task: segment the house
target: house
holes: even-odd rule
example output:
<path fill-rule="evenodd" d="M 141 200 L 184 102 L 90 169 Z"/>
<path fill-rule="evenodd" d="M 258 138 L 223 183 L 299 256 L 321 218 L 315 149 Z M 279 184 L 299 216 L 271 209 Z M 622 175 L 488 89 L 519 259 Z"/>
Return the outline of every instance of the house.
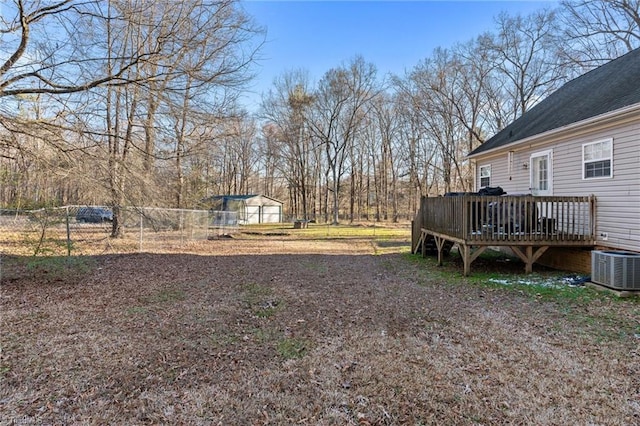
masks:
<path fill-rule="evenodd" d="M 470 264 L 488 247 L 510 248 L 525 264 L 525 271 L 530 272 L 534 262 L 576 271 L 591 272 L 593 248 L 640 253 L 640 48 L 570 81 L 468 155 L 474 165 L 476 189 L 501 186 L 508 194 L 500 196 L 472 193 L 441 197 L 423 197 L 412 225 L 412 252 L 426 254 L 437 251 L 439 264 L 451 244 L 457 244 L 464 263 L 464 275 L 470 274 Z"/>
<path fill-rule="evenodd" d="M 205 202 L 209 206 L 210 210 L 221 211 L 232 211 L 237 212 L 237 223 L 242 224 L 279 223 L 283 221 L 283 202 L 267 196 L 253 194 L 251 195 L 219 195 L 208 198 Z"/>
<path fill-rule="evenodd" d="M 640 252 L 640 49 L 636 49 L 567 83 L 473 151 L 468 156 L 475 164 L 475 184 L 477 189 L 492 186 L 500 186 L 509 194 L 531 194 L 535 196 L 595 196 L 594 231 L 594 247 Z M 553 248 L 539 258 L 541 263 L 584 271 L 590 267 L 588 257 L 591 248 Z"/>

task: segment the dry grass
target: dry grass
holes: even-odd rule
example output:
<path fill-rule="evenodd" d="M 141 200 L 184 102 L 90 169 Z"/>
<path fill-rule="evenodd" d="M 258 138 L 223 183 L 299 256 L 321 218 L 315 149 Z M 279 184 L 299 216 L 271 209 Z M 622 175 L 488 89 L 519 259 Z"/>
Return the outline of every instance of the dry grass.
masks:
<path fill-rule="evenodd" d="M 273 424 L 353 425 L 440 424 L 597 424 L 620 425 L 640 424 L 640 330 L 638 301 L 621 301 L 595 293 L 584 299 L 538 297 L 515 289 L 485 286 L 480 278 L 463 279 L 454 265 L 436 269 L 434 262 L 407 256 L 407 237 L 300 238 L 293 234 L 276 236 L 264 231 L 241 238 L 193 243 L 181 248 L 191 254 L 113 254 L 75 259 L 71 264 L 57 257 L 34 265 L 29 258 L 3 257 L 0 296 L 2 358 L 0 364 L 0 425 L 13 424 Z M 473 264 L 480 277 L 492 272 L 497 262 Z"/>
<path fill-rule="evenodd" d="M 333 240 L 353 240 L 358 246 L 367 241 L 383 241 L 388 240 L 409 242 L 409 223 L 382 226 L 374 223 L 335 226 L 316 224 L 310 224 L 307 229 L 293 229 L 292 224 L 268 224 L 244 226 L 233 232 L 230 238 L 218 235 L 219 230 L 211 229 L 207 232 L 203 230 L 192 234 L 187 231 L 162 231 L 154 232 L 146 228 L 142 234 L 136 228 L 125 228 L 124 237 L 116 239 L 110 237 L 111 224 L 71 224 L 68 235 L 64 224 L 55 224 L 43 229 L 38 227 L 38 223 L 24 221 L 10 226 L 5 223 L 0 229 L 0 247 L 2 253 L 23 256 L 66 256 L 69 251 L 74 255 L 96 255 L 144 252 L 155 253 L 209 253 L 213 249 L 212 254 L 235 254 L 227 247 L 239 245 L 240 249 L 258 250 L 269 253 L 273 250 L 283 251 L 276 243 L 281 243 L 295 252 L 299 252 L 298 245 L 306 246 L 308 242 L 313 242 L 315 252 L 323 253 L 323 249 L 342 252 L 349 251 L 349 241 L 334 244 Z M 213 247 L 206 240 L 217 240 L 226 241 L 225 246 Z M 247 243 L 245 240 L 265 240 L 270 240 L 269 245 Z"/>

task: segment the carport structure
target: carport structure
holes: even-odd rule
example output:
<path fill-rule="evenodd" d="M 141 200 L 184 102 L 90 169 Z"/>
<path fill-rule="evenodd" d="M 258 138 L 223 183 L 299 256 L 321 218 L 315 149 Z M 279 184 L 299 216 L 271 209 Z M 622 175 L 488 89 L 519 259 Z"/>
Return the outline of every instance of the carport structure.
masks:
<path fill-rule="evenodd" d="M 238 224 L 279 223 L 283 221 L 283 202 L 267 196 L 254 194 L 249 195 L 217 195 L 212 197 L 208 200 L 212 210 L 225 211 L 235 211 L 238 215 Z"/>

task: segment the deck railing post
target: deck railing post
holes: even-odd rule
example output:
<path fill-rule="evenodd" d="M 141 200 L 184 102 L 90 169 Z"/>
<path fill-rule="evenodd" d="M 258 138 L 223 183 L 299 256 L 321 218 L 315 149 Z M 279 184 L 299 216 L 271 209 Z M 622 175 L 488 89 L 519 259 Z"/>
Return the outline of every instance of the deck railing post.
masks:
<path fill-rule="evenodd" d="M 470 200 L 468 195 L 464 195 L 462 202 L 462 238 L 469 239 L 470 232 L 469 231 L 469 223 L 472 219 L 470 214 L 472 210 L 470 207 Z"/>
<path fill-rule="evenodd" d="M 428 215 L 427 197 L 422 195 L 421 200 L 421 213 L 422 211 L 421 218 L 421 227 L 426 228 L 427 226 L 427 213 Z"/>

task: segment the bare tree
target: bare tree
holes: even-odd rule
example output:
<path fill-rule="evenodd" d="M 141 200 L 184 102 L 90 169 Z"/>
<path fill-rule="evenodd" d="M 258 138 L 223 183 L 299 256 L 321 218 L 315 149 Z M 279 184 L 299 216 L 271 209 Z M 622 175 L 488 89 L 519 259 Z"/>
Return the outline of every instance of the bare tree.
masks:
<path fill-rule="evenodd" d="M 505 123 L 513 121 L 536 103 L 556 89 L 566 80 L 565 71 L 559 59 L 559 36 L 560 32 L 556 15 L 554 11 L 542 10 L 526 16 L 511 16 L 505 13 L 500 14 L 497 19 L 498 32 L 496 36 L 484 36 L 483 41 L 491 44 L 487 47 L 495 52 L 495 56 L 490 56 L 495 62 L 495 67 L 499 74 L 499 78 L 504 81 L 502 100 L 507 107 L 504 112 L 506 116 Z"/>
<path fill-rule="evenodd" d="M 211 192 L 215 194 L 247 194 L 259 186 L 258 180 L 254 179 L 258 161 L 259 147 L 257 143 L 257 127 L 253 118 L 245 114 L 238 113 L 233 119 L 226 119 L 220 122 L 207 138 L 209 144 L 202 146 L 203 151 L 194 158 L 203 157 L 208 158 L 209 166 L 208 180 L 211 188 Z"/>
<path fill-rule="evenodd" d="M 331 179 L 330 186 L 333 207 L 332 216 L 333 225 L 339 223 L 339 206 L 341 182 L 346 170 L 345 163 L 348 157 L 349 149 L 370 101 L 375 97 L 379 90 L 376 85 L 376 67 L 372 64 L 366 63 L 362 57 L 356 57 L 346 66 L 329 70 L 320 81 L 312 114 L 309 120 L 311 130 L 315 137 L 324 145 L 327 163 L 326 176 Z"/>
<path fill-rule="evenodd" d="M 0 205 L 18 208 L 38 208 L 75 202 L 79 195 L 89 197 L 100 197 L 100 191 L 90 191 L 90 185 L 77 177 L 89 169 L 84 162 L 79 161 L 79 152 L 72 149 L 68 139 L 74 137 L 57 126 L 52 126 L 45 122 L 33 126 L 32 120 L 37 120 L 40 103 L 35 99 L 21 101 L 19 117 L 7 122 L 0 119 Z"/>
<path fill-rule="evenodd" d="M 120 211 L 123 205 L 164 198 L 153 193 L 154 179 L 167 177 L 167 169 L 156 162 L 174 161 L 175 184 L 156 188 L 165 192 L 165 188 L 173 188 L 174 205 L 184 206 L 185 179 L 191 163 L 188 157 L 197 154 L 207 132 L 203 117 L 214 114 L 219 118 L 233 108 L 237 92 L 251 76 L 250 68 L 260 44 L 252 42 L 260 32 L 235 0 L 179 2 L 140 0 L 113 0 L 106 2 L 95 0 L 64 0 L 53 2 L 15 0 L 4 9 L 9 13 L 0 17 L 0 35 L 4 50 L 9 52 L 8 60 L 0 64 L 0 96 L 5 99 L 4 105 L 16 105 L 20 96 L 38 94 L 47 111 L 46 115 L 30 121 L 15 115 L 14 108 L 0 109 L 0 120 L 8 131 L 2 138 L 7 141 L 18 128 L 51 126 L 58 128 L 61 137 L 42 139 L 53 148 L 85 153 L 84 161 L 95 155 L 94 170 L 102 171 L 90 177 L 105 176 L 104 186 L 110 193 L 108 199 L 114 210 L 113 235 L 118 237 L 122 233 Z M 172 150 L 165 149 L 169 136 L 174 142 Z M 241 176 L 246 189 L 249 176 Z M 88 139 L 92 141 L 89 145 L 76 143 Z M 243 173 L 248 169 L 244 162 L 241 167 Z"/>
<path fill-rule="evenodd" d="M 467 129 L 456 115 L 464 101 L 463 94 L 460 89 L 463 71 L 459 58 L 446 49 L 436 49 L 433 56 L 415 68 L 410 77 L 417 88 L 413 102 L 421 116 L 421 123 L 424 128 L 425 135 L 429 137 L 437 148 L 436 155 L 439 175 L 445 192 L 457 189 L 458 183 L 465 184 L 458 179 L 462 174 L 461 165 L 463 158 L 460 147 Z"/>
<path fill-rule="evenodd" d="M 568 61 L 588 69 L 618 57 L 627 52 L 640 47 L 640 0 L 566 0 L 561 3 L 563 8 L 562 13 L 564 28 L 564 37 L 567 42 L 563 50 Z"/>
<path fill-rule="evenodd" d="M 95 41 L 95 37 L 87 37 L 96 22 L 109 20 L 103 2 L 88 0 L 63 0 L 45 3 L 38 1 L 14 0 L 3 8 L 9 14 L 0 18 L 0 32 L 3 48 L 10 53 L 9 57 L 0 67 L 0 97 L 5 97 L 23 94 L 66 94 L 83 91 L 105 84 L 125 84 L 133 81 L 127 71 L 142 61 L 147 60 L 159 52 L 158 43 L 149 44 L 152 49 L 127 52 L 125 56 L 119 57 L 118 66 L 108 66 L 109 58 L 105 45 Z M 116 20 L 122 17 L 111 17 Z"/>
<path fill-rule="evenodd" d="M 389 96 L 380 95 L 373 101 L 372 120 L 370 127 L 373 132 L 372 137 L 368 141 L 370 148 L 370 155 L 373 165 L 374 187 L 376 203 L 376 220 L 388 220 L 390 215 L 393 222 L 397 222 L 398 218 L 398 160 L 398 156 L 395 151 L 396 142 L 399 138 L 400 119 L 396 105 L 392 102 Z"/>
<path fill-rule="evenodd" d="M 276 197 L 276 181 L 280 175 L 278 174 L 279 170 L 284 170 L 279 152 L 280 148 L 280 139 L 278 127 L 272 123 L 268 122 L 262 126 L 259 139 L 260 145 L 259 157 L 261 158 L 260 165 L 262 168 L 262 179 L 263 183 L 260 187 L 263 194 L 273 197 Z"/>
<path fill-rule="evenodd" d="M 314 147 L 306 120 L 310 108 L 313 102 L 313 98 L 307 71 L 299 70 L 285 73 L 274 81 L 274 90 L 269 91 L 262 103 L 262 115 L 274 127 L 270 128 L 272 138 L 278 141 L 275 147 L 279 156 L 282 160 L 281 166 L 283 174 L 286 178 L 291 206 L 291 213 L 296 216 L 300 216 L 305 219 L 309 219 L 310 201 L 312 190 L 311 160 Z"/>
<path fill-rule="evenodd" d="M 423 113 L 419 96 L 420 90 L 416 82 L 410 74 L 403 78 L 394 78 L 394 103 L 401 118 L 398 133 L 398 152 L 402 159 L 409 177 L 410 188 L 417 191 L 409 196 L 416 204 L 421 197 L 438 192 L 433 188 L 437 181 L 435 175 L 436 147 L 432 140 L 427 136 L 423 122 Z"/>
<path fill-rule="evenodd" d="M 368 156 L 368 150 L 367 146 L 370 140 L 366 137 L 366 128 L 369 124 L 369 114 L 362 116 L 362 121 L 354 135 L 352 142 L 348 148 L 348 165 L 347 163 L 349 178 L 349 205 L 348 216 L 350 222 L 362 218 L 362 199 L 366 197 L 364 185 L 365 179 L 365 168 L 370 170 L 370 164 Z M 367 175 L 370 171 L 366 170 Z"/>
<path fill-rule="evenodd" d="M 491 56 L 494 52 L 488 50 L 480 37 L 467 43 L 456 46 L 453 54 L 458 58 L 457 63 L 460 68 L 460 78 L 457 90 L 459 99 L 455 104 L 455 114 L 460 124 L 464 126 L 467 132 L 466 141 L 466 149 L 467 153 L 474 149 L 485 140 L 487 130 L 494 124 L 491 115 L 491 100 L 499 85 L 495 73 L 495 63 Z"/>

